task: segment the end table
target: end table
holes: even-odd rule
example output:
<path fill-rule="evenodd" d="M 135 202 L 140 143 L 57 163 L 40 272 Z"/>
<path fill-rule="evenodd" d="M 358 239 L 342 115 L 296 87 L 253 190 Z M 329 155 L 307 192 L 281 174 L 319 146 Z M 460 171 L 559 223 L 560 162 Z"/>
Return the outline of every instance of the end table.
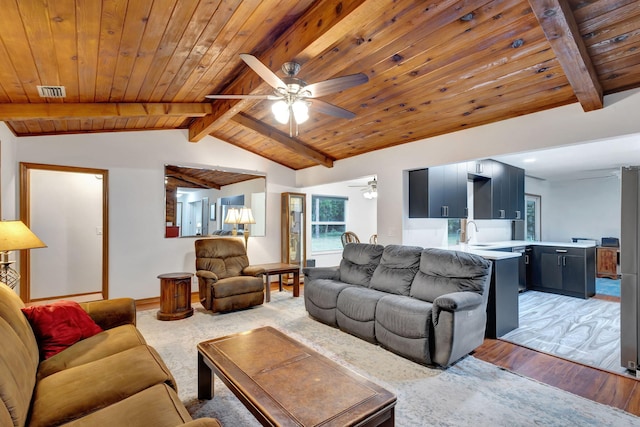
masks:
<path fill-rule="evenodd" d="M 185 318 L 193 315 L 193 309 L 191 306 L 191 283 L 192 273 L 180 272 L 182 273 L 169 273 L 159 275 L 161 289 L 160 304 L 160 309 L 157 313 L 158 320 L 176 320 Z"/>

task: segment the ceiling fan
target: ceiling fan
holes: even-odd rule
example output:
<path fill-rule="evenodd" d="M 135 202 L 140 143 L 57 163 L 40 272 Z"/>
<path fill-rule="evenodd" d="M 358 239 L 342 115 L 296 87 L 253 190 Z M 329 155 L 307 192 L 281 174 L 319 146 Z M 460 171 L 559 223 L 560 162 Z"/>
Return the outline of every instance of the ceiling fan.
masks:
<path fill-rule="evenodd" d="M 361 191 L 363 192 L 363 197 L 367 199 L 373 199 L 377 198 L 377 180 L 375 176 L 365 185 L 349 185 L 349 187 L 363 187 Z"/>
<path fill-rule="evenodd" d="M 301 68 L 300 64 L 293 62 L 285 62 L 280 69 L 287 75 L 282 80 L 254 56 L 249 54 L 240 54 L 241 59 L 251 68 L 268 84 L 274 89 L 273 94 L 259 95 L 243 95 L 223 94 L 207 95 L 206 98 L 213 99 L 264 99 L 277 101 L 272 105 L 272 111 L 277 121 L 283 124 L 289 123 L 290 136 L 293 136 L 294 123 L 297 136 L 298 132 L 298 124 L 305 122 L 309 117 L 309 107 L 318 112 L 336 117 L 348 119 L 355 117 L 355 113 L 318 99 L 317 98 L 341 91 L 368 82 L 368 76 L 362 73 L 353 74 L 326 80 L 310 84 L 296 77 Z"/>

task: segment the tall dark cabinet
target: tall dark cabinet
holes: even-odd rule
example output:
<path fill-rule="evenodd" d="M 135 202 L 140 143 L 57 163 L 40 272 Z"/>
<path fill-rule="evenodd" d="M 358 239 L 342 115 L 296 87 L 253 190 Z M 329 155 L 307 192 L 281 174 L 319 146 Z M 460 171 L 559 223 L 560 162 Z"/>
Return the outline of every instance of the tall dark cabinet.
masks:
<path fill-rule="evenodd" d="M 409 218 L 467 218 L 467 166 L 463 163 L 409 171 Z"/>
<path fill-rule="evenodd" d="M 474 176 L 474 219 L 505 219 L 520 220 L 524 218 L 524 170 L 516 167 L 492 160 L 488 160 L 483 163 L 483 168 L 491 172 Z"/>

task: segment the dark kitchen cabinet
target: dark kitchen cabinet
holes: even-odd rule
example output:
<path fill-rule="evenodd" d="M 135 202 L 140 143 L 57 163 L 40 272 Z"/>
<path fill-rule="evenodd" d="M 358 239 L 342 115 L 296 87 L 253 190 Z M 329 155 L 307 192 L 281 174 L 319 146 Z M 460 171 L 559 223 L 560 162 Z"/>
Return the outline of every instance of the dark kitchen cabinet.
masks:
<path fill-rule="evenodd" d="M 518 258 L 504 258 L 502 259 L 492 260 L 492 271 L 487 308 L 487 322 L 485 332 L 487 338 L 497 338 L 519 327 L 518 277 Z"/>
<path fill-rule="evenodd" d="M 532 287 L 533 279 L 533 250 L 534 250 L 532 246 L 527 246 L 523 255 L 525 267 L 525 289 L 529 289 Z"/>
<path fill-rule="evenodd" d="M 531 258 L 532 278 L 530 289 L 548 292 L 583 298 L 587 298 L 595 295 L 595 248 L 581 248 L 546 246 L 535 246 L 533 252 L 533 257 Z"/>
<path fill-rule="evenodd" d="M 512 166 L 508 166 L 509 174 L 509 207 L 507 213 L 511 215 L 511 219 L 520 220 L 524 220 L 525 198 L 524 190 L 525 186 L 525 173 L 524 169 L 519 168 Z"/>
<path fill-rule="evenodd" d="M 474 179 L 474 215 L 475 219 L 512 219 L 516 220 L 523 219 L 524 207 L 524 170 L 516 167 L 492 160 L 486 160 L 486 167 L 491 169 L 490 178 L 477 175 Z"/>
<path fill-rule="evenodd" d="M 467 218 L 467 168 L 465 163 L 462 163 L 409 171 L 409 218 Z"/>
<path fill-rule="evenodd" d="M 467 162 L 467 171 L 469 175 L 473 178 L 478 177 L 482 177 L 491 178 L 491 164 L 492 160 L 488 159 L 480 160 L 471 161 Z"/>

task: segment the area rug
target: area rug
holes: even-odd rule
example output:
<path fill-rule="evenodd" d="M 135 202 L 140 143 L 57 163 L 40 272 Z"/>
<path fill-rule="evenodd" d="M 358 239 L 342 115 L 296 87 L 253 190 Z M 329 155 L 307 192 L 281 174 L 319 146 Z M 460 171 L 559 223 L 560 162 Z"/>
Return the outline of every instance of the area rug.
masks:
<path fill-rule="evenodd" d="M 620 292 L 621 280 L 619 279 L 600 278 L 596 278 L 596 294 L 612 296 L 616 297 L 620 297 Z"/>
<path fill-rule="evenodd" d="M 201 341 L 263 326 L 272 326 L 396 394 L 398 399 L 395 413 L 397 426 L 532 426 L 600 426 L 607 425 L 626 426 L 639 425 L 640 418 L 615 408 L 597 403 L 515 374 L 469 356 L 447 369 L 433 369 L 409 361 L 392 353 L 309 318 L 305 310 L 302 298 L 293 298 L 289 292 L 275 292 L 270 303 L 246 310 L 223 314 L 211 314 L 196 303 L 194 316 L 179 321 L 158 321 L 155 309 L 138 312 L 138 326 L 148 343 L 157 349 L 176 378 L 180 397 L 195 418 L 211 416 L 219 419 L 224 426 L 258 426 L 257 421 L 220 380 L 215 379 L 214 399 L 201 401 L 197 399 L 197 355 L 196 344 Z"/>
<path fill-rule="evenodd" d="M 519 295 L 519 327 L 499 338 L 507 341 L 588 365 L 618 373 L 627 372 L 621 365 L 620 346 L 620 303 L 593 298 L 585 299 L 534 291 L 528 291 Z"/>

